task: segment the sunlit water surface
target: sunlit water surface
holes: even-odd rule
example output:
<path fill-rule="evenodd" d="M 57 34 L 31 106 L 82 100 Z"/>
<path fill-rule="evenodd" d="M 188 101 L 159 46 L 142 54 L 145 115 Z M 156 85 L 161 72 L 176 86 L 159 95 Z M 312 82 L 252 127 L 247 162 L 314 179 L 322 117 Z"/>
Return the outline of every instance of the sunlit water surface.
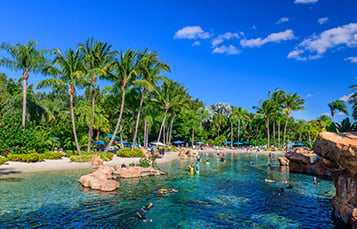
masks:
<path fill-rule="evenodd" d="M 162 170 L 168 172 L 169 176 L 153 177 L 138 179 L 120 180 L 120 190 L 113 193 L 102 193 L 94 191 L 85 190 L 78 182 L 79 177 L 90 172 L 90 170 L 81 170 L 39 173 L 7 176 L 0 176 L 0 228 L 142 228 L 320 228 L 333 228 L 338 227 L 332 219 L 329 201 L 335 191 L 332 181 L 319 179 L 319 185 L 312 184 L 312 176 L 289 173 L 285 167 L 280 167 L 277 160 L 272 161 L 265 155 L 259 155 L 254 154 L 228 154 L 225 163 L 221 162 L 215 155 L 203 155 L 203 162 L 209 156 L 211 160 L 210 164 L 201 163 L 201 173 L 197 175 L 191 175 L 187 172 L 188 160 L 177 160 L 160 166 Z M 146 217 L 154 221 L 146 223 L 139 221 L 135 216 L 136 212 L 151 201 L 155 207 L 146 213 Z M 288 180 L 294 187 L 281 193 L 279 189 L 288 185 L 283 183 L 264 183 L 265 178 L 275 180 Z M 173 187 L 180 192 L 168 195 L 162 195 L 155 192 L 158 187 Z"/>

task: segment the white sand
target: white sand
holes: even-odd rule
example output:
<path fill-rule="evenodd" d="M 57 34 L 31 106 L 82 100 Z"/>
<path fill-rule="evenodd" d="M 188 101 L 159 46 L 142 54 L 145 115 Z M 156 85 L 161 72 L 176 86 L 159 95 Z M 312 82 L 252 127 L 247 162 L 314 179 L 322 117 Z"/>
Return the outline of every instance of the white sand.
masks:
<path fill-rule="evenodd" d="M 42 162 L 30 163 L 9 161 L 1 165 L 0 166 L 0 175 L 14 174 L 34 172 L 61 170 L 77 169 L 90 168 L 90 162 L 70 162 L 69 158 L 65 157 L 59 160 L 46 160 Z M 117 157 L 115 154 L 112 161 L 104 162 L 104 165 L 111 166 L 124 164 L 128 165 L 131 163 L 138 163 L 140 158 L 129 158 Z M 161 159 L 156 160 L 157 163 L 163 163 L 168 162 L 174 160 L 178 158 L 178 152 L 170 152 L 165 154 L 165 156 Z"/>

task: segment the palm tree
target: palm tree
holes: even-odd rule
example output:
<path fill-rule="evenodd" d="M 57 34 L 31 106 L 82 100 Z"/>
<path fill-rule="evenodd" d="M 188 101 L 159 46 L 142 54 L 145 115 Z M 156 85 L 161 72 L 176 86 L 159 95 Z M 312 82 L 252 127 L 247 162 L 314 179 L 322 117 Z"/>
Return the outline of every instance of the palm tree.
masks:
<path fill-rule="evenodd" d="M 341 100 L 334 100 L 334 101 L 328 104 L 328 105 L 330 109 L 332 118 L 333 118 L 333 122 L 335 122 L 335 118 L 336 110 L 337 110 L 346 114 L 347 116 L 348 114 L 348 112 L 346 104 Z"/>
<path fill-rule="evenodd" d="M 12 46 L 8 43 L 3 42 L 0 47 L 0 50 L 6 51 L 10 56 L 10 58 L 2 58 L 0 61 L 0 66 L 4 66 L 16 71 L 22 70 L 23 88 L 23 97 L 22 120 L 22 125 L 24 129 L 26 125 L 27 95 L 27 84 L 29 77 L 30 72 L 35 73 L 41 72 L 44 68 L 47 63 L 47 59 L 43 56 L 50 51 L 46 50 L 37 50 L 37 41 L 31 40 L 25 45 L 23 45 L 18 43 Z"/>
<path fill-rule="evenodd" d="M 133 139 L 132 150 L 134 149 L 137 136 L 140 117 L 141 112 L 145 94 L 146 91 L 153 91 L 156 87 L 156 83 L 165 79 L 165 78 L 158 75 L 163 71 L 170 72 L 170 67 L 166 64 L 158 60 L 158 54 L 154 52 L 147 53 L 146 49 L 141 56 L 140 61 L 138 67 L 138 74 L 140 78 L 134 81 L 134 85 L 141 87 L 141 98 L 136 122 L 134 135 Z"/>
<path fill-rule="evenodd" d="M 122 116 L 124 108 L 125 99 L 125 95 L 127 87 L 132 84 L 133 80 L 137 77 L 138 57 L 138 51 L 130 50 L 132 49 L 127 49 L 125 53 L 121 51 L 119 55 L 120 60 L 114 64 L 114 72 L 111 76 L 111 80 L 116 84 L 121 87 L 122 92 L 122 96 L 119 116 L 113 135 L 110 141 L 104 151 L 105 154 L 109 149 L 113 143 L 122 120 Z M 121 140 L 121 147 L 123 147 L 123 143 Z"/>
<path fill-rule="evenodd" d="M 241 141 L 240 140 L 240 129 L 241 121 L 245 122 L 244 121 L 249 119 L 249 111 L 240 107 L 233 107 L 233 111 L 232 109 L 233 114 L 232 115 L 237 118 L 238 123 L 237 142 Z"/>
<path fill-rule="evenodd" d="M 93 135 L 93 129 L 95 113 L 95 96 L 97 77 L 104 78 L 108 75 L 111 69 L 115 62 L 115 57 L 118 53 L 116 51 L 112 51 L 112 45 L 110 45 L 106 42 L 96 41 L 93 37 L 92 39 L 88 39 L 85 43 L 79 46 L 79 49 L 83 51 L 84 55 L 84 65 L 86 68 L 86 72 L 91 79 L 90 84 L 91 89 L 92 87 L 91 117 L 88 134 L 88 144 L 87 151 L 90 152 L 91 150 L 91 146 Z"/>
<path fill-rule="evenodd" d="M 79 155 L 81 155 L 81 152 L 76 132 L 75 119 L 73 106 L 73 98 L 75 94 L 75 87 L 81 87 L 85 84 L 84 80 L 84 76 L 83 55 L 81 54 L 79 49 L 74 50 L 70 49 L 63 55 L 59 49 L 55 49 L 54 53 L 56 57 L 53 61 L 53 64 L 44 69 L 44 73 L 48 75 L 53 75 L 56 77 L 53 79 L 48 79 L 40 81 L 36 89 L 52 87 L 67 87 L 70 97 L 70 108 L 72 123 L 73 133 L 76 146 Z"/>
<path fill-rule="evenodd" d="M 283 143 L 285 145 L 286 145 L 286 141 L 285 143 L 286 137 L 286 130 L 290 114 L 291 114 L 291 110 L 292 111 L 304 110 L 306 108 L 302 106 L 305 102 L 297 93 L 293 93 L 295 94 L 287 94 L 283 97 L 285 97 L 283 101 L 283 112 L 286 113 L 287 118 L 284 126 Z"/>
<path fill-rule="evenodd" d="M 257 110 L 257 114 L 263 117 L 264 117 L 266 125 L 267 133 L 267 146 L 270 147 L 270 137 L 269 122 L 269 118 L 274 110 L 275 109 L 275 105 L 273 101 L 269 100 L 264 100 L 266 101 L 261 102 L 260 101 L 261 105 L 260 107 L 254 106 L 253 105 L 253 109 Z"/>
<path fill-rule="evenodd" d="M 276 89 L 272 94 L 269 90 L 268 95 L 269 99 L 273 101 L 274 102 L 274 106 L 272 114 L 273 124 L 273 132 L 274 146 L 276 146 L 276 135 L 275 126 L 277 122 L 279 122 L 280 121 L 276 119 L 279 115 L 281 111 L 284 99 L 286 95 L 286 92 L 283 90 Z M 279 132 L 280 132 L 280 123 L 279 124 L 278 131 Z M 280 140 L 279 138 L 278 145 L 280 146 Z M 280 138 L 280 133 L 279 134 L 278 132 L 279 137 Z"/>

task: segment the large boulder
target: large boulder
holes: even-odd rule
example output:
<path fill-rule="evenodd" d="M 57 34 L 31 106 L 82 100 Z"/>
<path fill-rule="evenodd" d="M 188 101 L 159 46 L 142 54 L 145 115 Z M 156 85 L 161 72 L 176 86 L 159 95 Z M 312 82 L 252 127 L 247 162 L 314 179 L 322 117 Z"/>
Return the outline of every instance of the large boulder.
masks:
<path fill-rule="evenodd" d="M 114 173 L 115 174 L 119 176 L 121 178 L 134 178 L 139 177 L 152 176 L 167 175 L 167 173 L 157 170 L 152 167 L 144 168 L 145 167 L 135 166 L 128 166 L 130 167 L 122 168 L 117 167 Z"/>
<path fill-rule="evenodd" d="M 100 166 L 96 171 L 90 174 L 81 176 L 79 180 L 79 183 L 85 187 L 90 188 L 95 190 L 106 191 L 113 191 L 119 188 L 119 182 L 113 180 L 109 180 L 107 179 L 111 179 L 114 172 L 114 169 L 110 167 L 104 166 Z"/>
<path fill-rule="evenodd" d="M 339 133 L 341 134 L 326 132 L 320 132 L 316 141 L 314 151 L 322 157 L 322 161 L 325 166 L 330 168 L 333 170 L 332 174 L 332 178 L 335 186 L 336 192 L 335 196 L 331 200 L 334 215 L 345 223 L 350 225 L 354 228 L 357 228 L 357 156 L 357 133 Z"/>
<path fill-rule="evenodd" d="M 181 158 L 196 157 L 199 153 L 199 152 L 190 148 L 181 148 L 179 152 L 179 155 L 177 155 Z"/>
<path fill-rule="evenodd" d="M 93 155 L 90 164 L 91 162 L 91 167 L 93 168 L 97 168 L 103 165 L 103 161 L 100 156 L 96 155 Z"/>
<path fill-rule="evenodd" d="M 288 166 L 290 161 L 288 161 L 290 160 L 284 157 L 279 157 L 278 159 L 281 166 Z"/>

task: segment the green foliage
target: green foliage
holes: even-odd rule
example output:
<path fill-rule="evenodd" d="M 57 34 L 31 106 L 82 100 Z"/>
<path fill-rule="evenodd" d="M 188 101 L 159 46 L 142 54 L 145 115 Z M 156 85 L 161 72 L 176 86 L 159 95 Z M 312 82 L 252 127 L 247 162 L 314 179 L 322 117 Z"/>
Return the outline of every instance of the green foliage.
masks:
<path fill-rule="evenodd" d="M 9 160 L 6 158 L 0 157 L 0 165 L 6 162 L 7 161 Z"/>
<path fill-rule="evenodd" d="M 117 151 L 117 155 L 121 157 L 144 157 L 144 156 L 143 152 L 139 149 L 135 148 L 132 152 L 130 148 L 123 148 L 125 149 L 121 149 Z"/>
<path fill-rule="evenodd" d="M 173 146 L 166 146 L 164 147 L 165 151 L 167 151 L 171 150 L 173 152 L 179 152 L 179 149 L 177 147 Z"/>
<path fill-rule="evenodd" d="M 97 155 L 100 156 L 103 161 L 109 161 L 113 159 L 114 154 L 109 152 L 105 154 L 102 152 L 89 152 L 91 153 L 86 152 L 82 152 L 83 154 L 82 156 L 76 155 L 74 155 L 70 156 L 70 161 L 75 162 L 88 162 L 92 160 L 93 155 Z"/>
<path fill-rule="evenodd" d="M 61 154 L 63 153 L 57 152 L 47 151 L 49 152 L 45 152 L 44 155 L 44 159 L 61 159 L 63 155 Z"/>
<path fill-rule="evenodd" d="M 145 159 L 147 158 L 143 158 L 139 160 L 139 162 L 138 166 L 140 166 L 146 168 L 150 167 L 150 166 L 154 168 L 158 168 L 158 163 L 157 165 L 156 160 L 155 158 Z"/>
<path fill-rule="evenodd" d="M 7 155 L 7 159 L 11 161 L 31 162 L 37 162 L 42 160 L 40 154 L 36 153 L 32 153 L 28 154 L 9 154 Z"/>

